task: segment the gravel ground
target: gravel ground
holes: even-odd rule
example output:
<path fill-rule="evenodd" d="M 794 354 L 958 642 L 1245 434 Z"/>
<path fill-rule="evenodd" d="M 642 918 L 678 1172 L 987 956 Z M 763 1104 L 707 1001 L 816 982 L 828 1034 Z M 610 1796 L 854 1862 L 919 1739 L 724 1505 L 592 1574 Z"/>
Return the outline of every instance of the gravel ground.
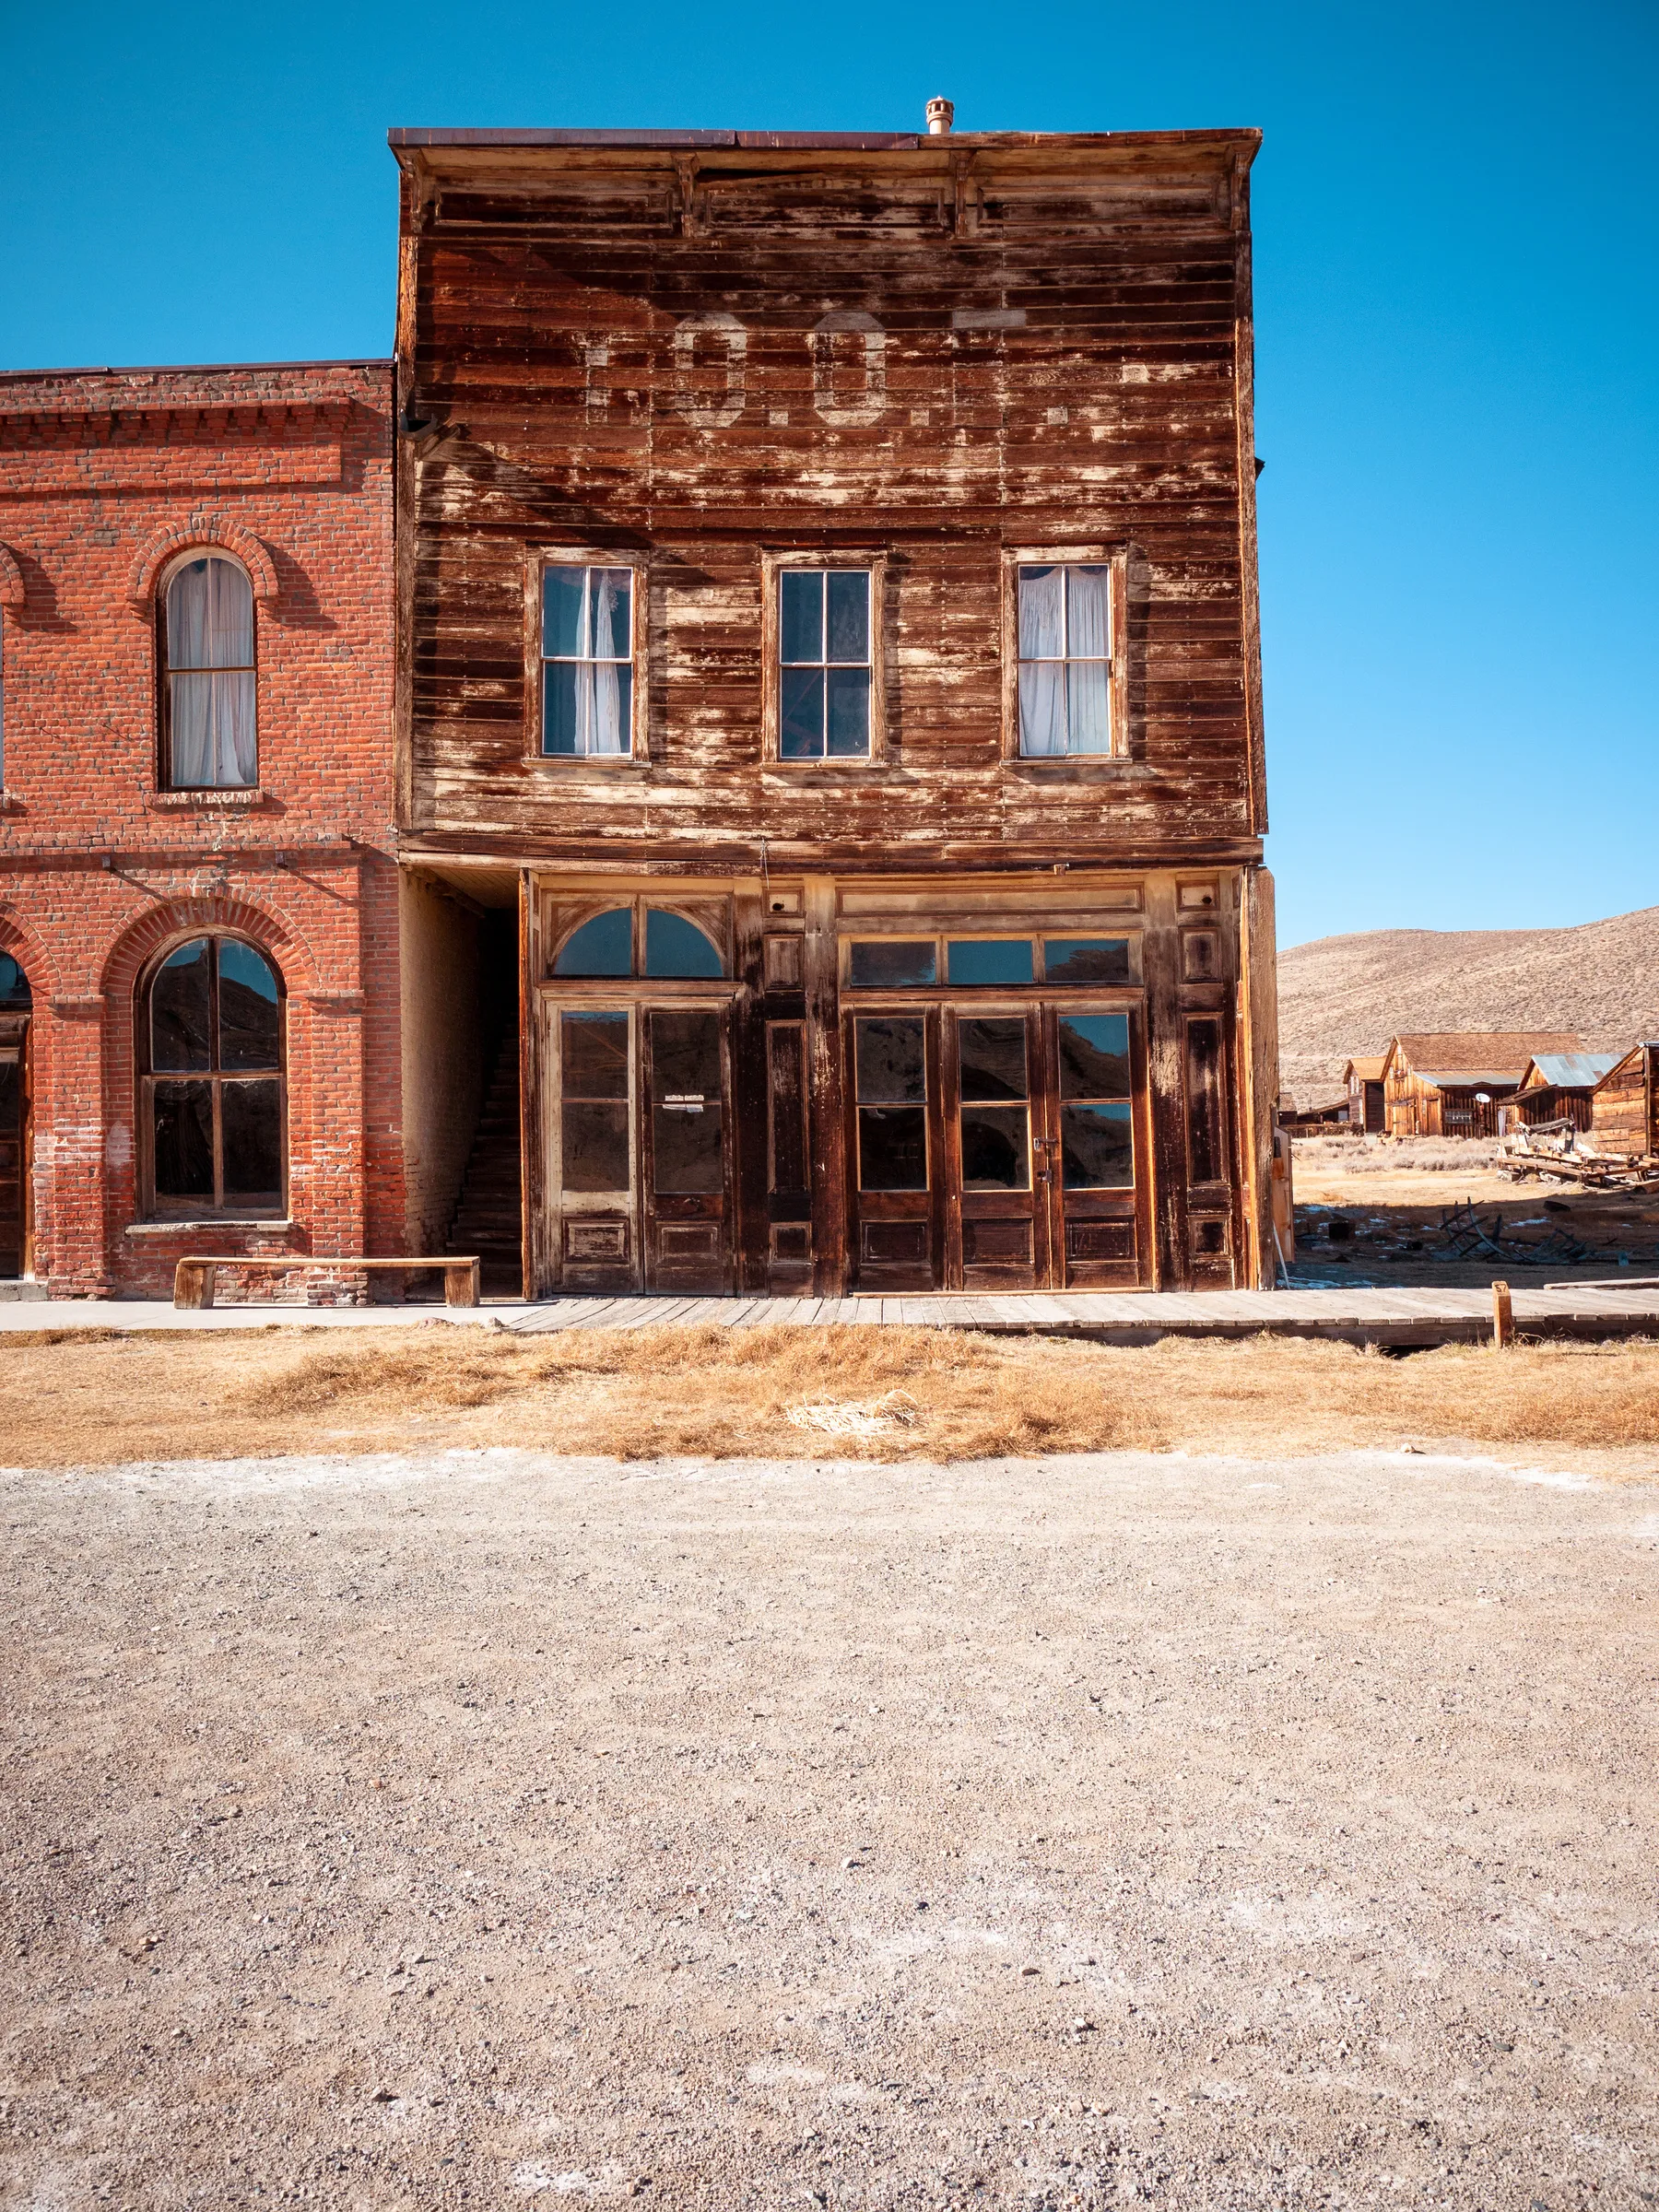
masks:
<path fill-rule="evenodd" d="M 357 2211 L 637 2197 L 661 2206 L 1457 2206 L 1478 2212 L 1644 2206 L 1659 2197 L 1653 1771 L 1659 1491 L 1405 1453 L 1253 1462 L 1123 1455 L 988 1466 L 626 1465 L 500 1451 L 4 1475 L 4 1955 L 0 2203 L 35 2212 L 312 2204 Z"/>

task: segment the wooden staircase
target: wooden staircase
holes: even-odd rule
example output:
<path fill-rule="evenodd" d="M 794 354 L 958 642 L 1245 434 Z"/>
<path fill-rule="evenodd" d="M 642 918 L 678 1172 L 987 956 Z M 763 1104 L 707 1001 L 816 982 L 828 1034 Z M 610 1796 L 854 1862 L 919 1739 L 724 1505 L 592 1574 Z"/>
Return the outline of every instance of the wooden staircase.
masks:
<path fill-rule="evenodd" d="M 487 1088 L 475 1138 L 444 1248 L 451 1253 L 476 1253 L 479 1258 L 484 1295 L 518 1296 L 522 1288 L 522 1201 L 518 1037 L 511 1030 L 503 1039 Z"/>

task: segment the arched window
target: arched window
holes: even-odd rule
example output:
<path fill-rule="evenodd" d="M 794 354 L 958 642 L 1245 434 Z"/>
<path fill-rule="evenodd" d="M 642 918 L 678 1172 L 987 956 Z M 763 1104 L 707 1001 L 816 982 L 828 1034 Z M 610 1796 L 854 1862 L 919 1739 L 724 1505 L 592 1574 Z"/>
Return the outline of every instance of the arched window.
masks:
<path fill-rule="evenodd" d="M 184 1218 L 216 1212 L 245 1218 L 283 1212 L 286 1160 L 284 997 L 280 976 L 263 955 L 241 939 L 204 935 L 177 947 L 152 971 L 141 991 L 138 1025 L 145 1168 L 150 1208 L 158 1218 Z"/>
<path fill-rule="evenodd" d="M 253 596 L 249 578 L 238 563 L 224 555 L 205 553 L 188 558 L 172 571 L 162 596 L 159 629 L 163 783 L 175 789 L 250 787 L 257 782 L 255 644 Z"/>
<path fill-rule="evenodd" d="M 700 927 L 672 911 L 648 907 L 643 915 L 643 948 L 637 945 L 634 907 L 615 908 L 591 917 L 573 932 L 555 957 L 553 976 L 571 980 L 627 978 L 641 974 L 651 980 L 688 980 L 721 979 L 726 972 L 719 947 Z"/>
<path fill-rule="evenodd" d="M 0 1277 L 15 1277 L 26 1271 L 29 1245 L 27 1038 L 32 994 L 25 972 L 13 956 L 0 953 Z"/>

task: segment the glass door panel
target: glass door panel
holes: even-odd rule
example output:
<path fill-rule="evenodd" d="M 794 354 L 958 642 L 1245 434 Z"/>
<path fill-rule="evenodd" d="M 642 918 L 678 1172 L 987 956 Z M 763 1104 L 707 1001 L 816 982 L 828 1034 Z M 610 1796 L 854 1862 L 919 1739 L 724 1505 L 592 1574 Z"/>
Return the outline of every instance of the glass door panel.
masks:
<path fill-rule="evenodd" d="M 934 1167 L 938 1140 L 930 1122 L 937 1092 L 932 1017 L 920 1013 L 886 1013 L 853 1018 L 852 1026 L 857 1284 L 863 1289 L 931 1289 L 936 1281 Z"/>
<path fill-rule="evenodd" d="M 728 1232 L 724 1007 L 648 1008 L 644 1018 L 648 1054 L 649 1137 L 645 1195 L 646 1288 L 720 1292 L 731 1288 Z"/>

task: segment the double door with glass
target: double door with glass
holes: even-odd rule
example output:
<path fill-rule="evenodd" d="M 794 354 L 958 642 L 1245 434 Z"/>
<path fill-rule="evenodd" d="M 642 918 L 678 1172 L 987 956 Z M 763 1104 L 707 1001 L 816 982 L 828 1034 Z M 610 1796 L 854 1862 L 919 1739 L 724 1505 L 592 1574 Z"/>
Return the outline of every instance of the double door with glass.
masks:
<path fill-rule="evenodd" d="M 1146 1146 L 1138 1123 L 1145 1091 L 1137 1007 L 1043 1000 L 999 1006 L 939 1004 L 854 1013 L 850 1021 L 855 1283 L 862 1291 L 946 1288 L 975 1291 L 1134 1286 L 1141 1282 L 1145 1247 L 1138 1169 Z"/>
<path fill-rule="evenodd" d="M 548 1143 L 554 1283 L 567 1291 L 724 1291 L 732 1288 L 727 1006 L 679 1004 L 550 1007 L 548 1023 L 555 1106 Z"/>

